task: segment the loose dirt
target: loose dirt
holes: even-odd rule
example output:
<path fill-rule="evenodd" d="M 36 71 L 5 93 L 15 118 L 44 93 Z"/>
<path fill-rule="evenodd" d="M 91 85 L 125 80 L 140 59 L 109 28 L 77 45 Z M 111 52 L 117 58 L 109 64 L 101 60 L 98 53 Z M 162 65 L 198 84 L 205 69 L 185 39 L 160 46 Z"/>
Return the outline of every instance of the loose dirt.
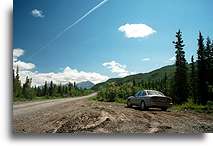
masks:
<path fill-rule="evenodd" d="M 13 126 L 14 132 L 19 133 L 200 133 L 213 132 L 213 116 L 206 114 L 202 113 L 182 112 L 176 112 L 162 111 L 155 109 L 147 111 L 141 111 L 137 108 L 127 108 L 126 105 L 122 104 L 106 102 L 98 102 L 87 99 L 90 97 L 77 98 L 79 99 L 66 99 L 66 101 L 61 101 L 56 100 L 48 102 L 41 103 L 21 104 L 13 106 Z"/>

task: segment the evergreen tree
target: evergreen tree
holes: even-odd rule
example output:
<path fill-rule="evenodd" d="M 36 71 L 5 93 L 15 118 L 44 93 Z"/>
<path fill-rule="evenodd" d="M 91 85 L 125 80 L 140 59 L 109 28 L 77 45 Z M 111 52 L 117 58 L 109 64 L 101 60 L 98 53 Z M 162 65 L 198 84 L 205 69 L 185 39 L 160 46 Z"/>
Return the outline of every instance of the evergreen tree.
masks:
<path fill-rule="evenodd" d="M 15 77 L 15 73 L 13 68 L 12 74 L 13 72 L 13 98 L 15 98 L 16 94 L 15 79 L 16 81 Z"/>
<path fill-rule="evenodd" d="M 53 81 L 50 82 L 49 91 L 48 92 L 49 96 L 53 96 L 54 88 Z"/>
<path fill-rule="evenodd" d="M 76 82 L 74 82 L 74 88 L 78 87 L 76 86 Z"/>
<path fill-rule="evenodd" d="M 208 88 L 206 80 L 206 75 L 207 77 L 206 72 L 206 64 L 205 47 L 203 41 L 204 41 L 203 37 L 200 31 L 199 33 L 198 44 L 198 48 L 197 52 L 198 56 L 197 65 L 198 63 L 197 67 L 198 71 L 198 103 L 205 104 L 207 103 L 208 92 Z"/>
<path fill-rule="evenodd" d="M 71 82 L 69 82 L 68 85 L 68 91 L 70 96 L 72 96 L 72 88 L 73 86 Z"/>
<path fill-rule="evenodd" d="M 134 79 L 133 81 L 132 84 L 133 82 L 133 87 L 137 86 L 136 85 L 136 81 Z"/>
<path fill-rule="evenodd" d="M 57 85 L 55 84 L 53 84 L 53 96 L 57 96 Z"/>
<path fill-rule="evenodd" d="M 19 70 L 18 65 L 16 71 L 16 76 L 14 78 L 14 85 L 13 83 L 14 87 L 14 97 L 21 97 L 21 92 L 22 94 L 21 90 L 22 92 L 21 88 L 22 90 L 21 85 L 21 83 L 19 74 Z"/>
<path fill-rule="evenodd" d="M 36 90 L 36 96 L 41 97 L 42 95 L 42 91 L 39 85 Z"/>
<path fill-rule="evenodd" d="M 47 82 L 46 80 L 43 88 L 43 96 L 48 96 L 48 89 Z"/>
<path fill-rule="evenodd" d="M 206 43 L 206 47 L 204 51 L 205 61 L 206 65 L 205 63 L 206 67 L 206 81 L 209 82 L 210 80 L 211 74 L 210 76 L 211 62 L 211 42 L 209 37 L 207 37 Z"/>
<path fill-rule="evenodd" d="M 182 38 L 182 32 L 179 30 L 180 31 L 176 32 L 176 41 L 173 41 L 174 46 L 175 44 L 176 52 L 176 61 L 175 66 L 176 64 L 175 79 L 174 91 L 175 93 L 175 99 L 176 103 L 180 104 L 187 101 L 188 93 L 187 75 L 187 69 L 186 64 L 185 53 L 183 49 L 184 46 Z"/>
<path fill-rule="evenodd" d="M 34 97 L 34 93 L 32 88 L 31 87 L 32 79 L 29 79 L 27 75 L 25 83 L 23 84 L 23 88 L 22 93 L 25 99 L 32 99 Z"/>
<path fill-rule="evenodd" d="M 167 73 L 164 74 L 163 84 L 164 88 L 163 86 L 163 93 L 166 95 L 168 95 L 168 87 L 167 82 L 168 80 Z"/>
<path fill-rule="evenodd" d="M 63 93 L 62 86 L 63 85 L 59 84 L 57 92 L 60 96 L 63 96 Z"/>
<path fill-rule="evenodd" d="M 213 85 L 213 41 L 211 42 L 210 51 L 210 61 L 209 59 L 210 65 L 210 70 L 209 74 L 210 78 L 209 76 L 209 81 L 210 85 Z"/>
<path fill-rule="evenodd" d="M 211 47 L 210 54 L 210 58 L 209 62 L 210 62 L 209 77 L 209 98 L 212 102 L 213 100 L 213 40 L 211 43 L 210 49 Z"/>
<path fill-rule="evenodd" d="M 192 55 L 191 60 L 191 71 L 190 78 L 191 92 L 191 96 L 193 100 L 194 103 L 197 103 L 197 80 L 195 66 L 194 58 Z"/>

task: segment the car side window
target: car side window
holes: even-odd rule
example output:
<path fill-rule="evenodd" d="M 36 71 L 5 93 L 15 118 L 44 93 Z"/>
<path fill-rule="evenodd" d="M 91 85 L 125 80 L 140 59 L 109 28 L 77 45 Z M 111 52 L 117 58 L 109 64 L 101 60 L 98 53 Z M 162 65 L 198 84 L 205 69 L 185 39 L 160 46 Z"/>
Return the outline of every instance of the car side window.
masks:
<path fill-rule="evenodd" d="M 146 95 L 144 91 L 140 93 L 141 98 L 142 97 Z"/>
<path fill-rule="evenodd" d="M 141 92 L 137 92 L 135 95 L 137 98 L 139 96 Z"/>

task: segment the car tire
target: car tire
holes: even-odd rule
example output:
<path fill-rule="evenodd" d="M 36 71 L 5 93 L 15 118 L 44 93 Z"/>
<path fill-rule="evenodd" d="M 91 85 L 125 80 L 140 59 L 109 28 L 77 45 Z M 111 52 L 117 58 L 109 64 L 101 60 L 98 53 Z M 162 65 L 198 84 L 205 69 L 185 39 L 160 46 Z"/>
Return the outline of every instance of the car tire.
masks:
<path fill-rule="evenodd" d="M 130 108 L 132 107 L 132 105 L 129 99 L 127 102 L 127 107 Z"/>
<path fill-rule="evenodd" d="M 160 109 L 163 111 L 167 111 L 167 108 L 165 107 Z"/>
<path fill-rule="evenodd" d="M 144 101 L 142 101 L 140 105 L 140 109 L 142 110 L 146 110 L 146 106 Z"/>

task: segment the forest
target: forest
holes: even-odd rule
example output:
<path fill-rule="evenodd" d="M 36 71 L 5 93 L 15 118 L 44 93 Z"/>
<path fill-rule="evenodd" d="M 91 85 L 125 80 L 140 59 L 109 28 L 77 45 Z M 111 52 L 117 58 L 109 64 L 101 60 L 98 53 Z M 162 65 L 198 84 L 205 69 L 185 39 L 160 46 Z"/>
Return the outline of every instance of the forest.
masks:
<path fill-rule="evenodd" d="M 164 94 L 173 98 L 173 104 L 182 104 L 190 101 L 196 104 L 200 104 L 205 105 L 209 101 L 213 101 L 213 41 L 207 36 L 206 41 L 200 31 L 197 39 L 196 60 L 194 55 L 191 56 L 191 62 L 187 63 L 185 56 L 183 36 L 182 38 L 182 33 L 179 29 L 175 36 L 176 40 L 172 42 L 174 45 L 176 60 L 174 65 L 174 71 L 171 75 L 171 71 L 161 71 L 161 76 L 154 80 L 150 80 L 143 79 L 143 75 L 136 75 L 131 77 L 131 79 L 126 81 L 127 78 L 122 78 L 118 80 L 112 80 L 102 84 L 100 86 L 96 85 L 94 88 L 98 90 L 97 100 L 101 101 L 118 102 L 125 102 L 128 96 L 134 95 L 138 90 L 147 89 L 152 89 L 160 91 L 164 93 Z"/>

